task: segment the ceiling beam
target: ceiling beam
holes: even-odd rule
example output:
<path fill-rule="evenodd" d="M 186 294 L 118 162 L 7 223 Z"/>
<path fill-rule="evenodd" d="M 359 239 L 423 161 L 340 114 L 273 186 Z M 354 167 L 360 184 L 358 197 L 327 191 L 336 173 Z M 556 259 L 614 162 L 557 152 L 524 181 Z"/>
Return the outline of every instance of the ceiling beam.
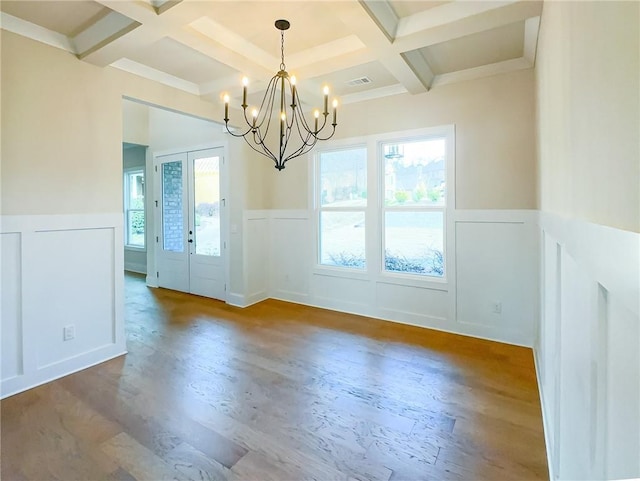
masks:
<path fill-rule="evenodd" d="M 495 3 L 473 2 L 466 2 L 462 4 L 468 11 L 468 15 L 462 15 L 462 11 L 456 11 L 456 15 L 443 15 L 434 17 L 443 21 L 430 20 L 429 27 L 419 30 L 412 28 L 400 28 L 395 41 L 390 49 L 398 54 L 440 43 L 465 36 L 489 30 L 528 19 L 528 18 L 540 16 L 542 5 L 537 1 L 520 0 L 516 2 L 499 2 L 504 5 L 495 8 Z M 446 4 L 427 11 L 436 13 L 440 9 L 446 7 L 451 4 Z M 452 20 L 446 22 L 442 19 Z"/>
<path fill-rule="evenodd" d="M 66 36 L 22 19 L 0 11 L 0 23 L 2 29 L 37 41 L 66 51 L 75 54 L 76 50 L 71 40 Z"/>
<path fill-rule="evenodd" d="M 117 13 L 141 24 L 124 35 L 114 38 L 110 38 L 108 42 L 103 42 L 84 56 L 83 60 L 99 66 L 107 66 L 124 57 L 128 57 L 130 52 L 138 50 L 142 47 L 151 45 L 175 31 L 192 22 L 201 16 L 200 7 L 197 2 L 166 2 L 171 8 L 164 9 L 160 15 L 153 4 L 140 1 L 102 0 L 95 0 L 101 4 Z"/>
<path fill-rule="evenodd" d="M 127 17 L 117 12 L 112 11 L 75 36 L 72 40 L 79 58 L 82 59 L 96 50 L 133 30 L 142 24 Z"/>
<path fill-rule="evenodd" d="M 352 28 L 354 32 L 375 56 L 377 61 L 381 63 L 410 93 L 415 94 L 426 91 L 426 87 L 412 69 L 396 51 L 393 47 L 393 43 L 385 29 L 379 26 L 388 20 L 374 19 L 376 12 L 368 8 L 364 8 L 362 2 L 353 1 L 342 4 L 338 12 L 341 21 Z"/>

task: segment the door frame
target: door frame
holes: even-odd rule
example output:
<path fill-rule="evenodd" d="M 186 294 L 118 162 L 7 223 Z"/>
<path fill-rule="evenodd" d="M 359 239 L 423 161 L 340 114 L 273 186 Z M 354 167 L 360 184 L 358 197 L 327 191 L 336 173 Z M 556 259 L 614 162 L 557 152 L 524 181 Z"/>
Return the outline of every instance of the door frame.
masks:
<path fill-rule="evenodd" d="M 148 239 L 147 256 L 148 273 L 146 282 L 149 287 L 158 287 L 157 266 L 157 259 L 159 242 L 161 238 L 161 230 L 162 226 L 160 202 L 161 191 L 159 172 L 155 169 L 159 165 L 157 158 L 163 156 L 221 148 L 223 153 L 223 161 L 220 167 L 220 190 L 221 198 L 225 200 L 221 209 L 221 241 L 225 250 L 224 263 L 224 273 L 226 289 L 223 301 L 228 304 L 230 288 L 230 260 L 231 256 L 230 233 L 231 223 L 230 219 L 229 178 L 229 150 L 227 140 L 202 144 L 198 144 L 155 151 L 147 150 L 147 163 L 148 171 L 153 175 L 152 193 L 146 197 L 148 212 L 153 214 L 148 216 L 153 218 L 153 228 L 150 232 L 152 239 Z"/>

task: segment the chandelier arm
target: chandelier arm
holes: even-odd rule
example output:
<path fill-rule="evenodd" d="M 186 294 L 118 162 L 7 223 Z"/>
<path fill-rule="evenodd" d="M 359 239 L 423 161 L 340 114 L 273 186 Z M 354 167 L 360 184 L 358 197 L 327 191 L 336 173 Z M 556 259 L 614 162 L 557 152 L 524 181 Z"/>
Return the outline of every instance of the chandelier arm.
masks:
<path fill-rule="evenodd" d="M 238 134 L 234 133 L 230 128 L 229 129 L 228 122 L 225 121 L 225 126 L 228 133 L 234 137 L 244 137 L 253 130 L 250 127 L 246 132 Z"/>
<path fill-rule="evenodd" d="M 324 141 L 331 139 L 334 136 L 336 128 L 335 130 L 335 128 L 337 124 L 331 124 L 333 128 L 331 134 L 326 137 L 315 136 L 317 140 Z"/>
<path fill-rule="evenodd" d="M 277 164 L 277 158 L 266 145 L 264 141 L 268 134 L 269 127 L 270 123 L 270 118 L 263 136 L 259 128 L 253 129 L 253 145 L 245 135 L 244 140 L 251 146 L 253 150 L 271 159 Z M 254 146 L 260 146 L 261 150 Z"/>
<path fill-rule="evenodd" d="M 253 143 L 248 137 L 248 135 L 243 137 L 245 141 L 253 150 L 262 155 L 272 160 L 277 163 L 277 159 L 275 155 L 269 149 L 264 142 L 264 138 L 260 134 L 260 133 L 257 129 L 253 131 Z M 258 149 L 258 145 L 261 149 L 263 150 Z"/>
<path fill-rule="evenodd" d="M 313 131 L 310 129 L 305 117 L 304 113 L 300 110 L 299 109 L 300 118 L 301 116 L 303 126 L 305 131 L 313 135 Z M 295 91 L 294 102 L 292 102 L 298 106 L 298 107 L 302 105 L 299 95 L 298 91 L 297 90 Z"/>
<path fill-rule="evenodd" d="M 295 125 L 299 137 L 301 142 L 301 145 L 287 156 L 286 155 L 286 160 L 296 157 L 303 154 L 306 151 L 310 150 L 315 144 L 317 140 L 315 136 L 311 132 L 307 132 L 303 135 L 297 118 L 296 120 Z"/>
<path fill-rule="evenodd" d="M 303 147 L 307 145 L 311 145 L 312 146 L 316 144 L 317 138 L 313 132 L 309 131 L 305 128 L 303 123 L 303 128 L 300 127 L 300 122 L 296 118 L 296 128 L 301 141 L 302 141 Z M 309 143 L 309 139 L 313 139 L 312 143 Z M 304 129 L 304 134 L 303 132 Z"/>
<path fill-rule="evenodd" d="M 251 148 L 255 151 L 277 163 L 277 158 L 266 145 L 263 141 L 265 140 L 255 133 L 254 134 L 253 143 L 245 136 L 245 141 L 249 144 Z M 261 150 L 256 147 L 256 146 L 260 146 Z"/>
<path fill-rule="evenodd" d="M 275 162 L 277 162 L 277 160 L 273 154 L 265 147 L 264 148 L 264 144 L 256 144 L 263 146 L 263 150 L 258 149 L 247 137 L 244 137 L 245 142 L 256 152 L 266 157 Z"/>
<path fill-rule="evenodd" d="M 312 150 L 315 145 L 316 141 L 316 140 L 310 144 L 304 143 L 297 149 L 284 158 L 282 164 L 283 162 L 283 166 L 287 161 L 305 154 Z"/>
<path fill-rule="evenodd" d="M 265 121 L 267 121 L 267 131 L 270 120 L 270 115 L 268 115 L 272 110 L 273 103 L 275 96 L 275 89 L 272 89 L 272 86 L 277 79 L 277 75 L 272 77 L 267 85 L 267 89 L 263 98 L 260 106 L 258 115 L 262 117 L 260 121 L 256 123 L 256 128 L 261 129 Z M 264 109 L 266 105 L 267 109 Z"/>
<path fill-rule="evenodd" d="M 277 77 L 278 76 L 274 76 L 269 83 L 267 92 L 265 92 L 261 105 L 262 120 L 256 126 L 254 132 L 254 141 L 256 145 L 260 145 L 262 149 L 269 153 L 264 155 L 275 160 L 275 156 L 266 146 L 263 140 L 267 138 L 271 123 L 271 116 L 269 114 L 272 110 L 275 99 L 275 88 L 272 88 L 273 84 Z M 266 110 L 264 109 L 265 105 L 266 101 Z M 263 127 L 266 121 L 266 127 Z M 257 137 L 258 141 L 255 140 Z"/>

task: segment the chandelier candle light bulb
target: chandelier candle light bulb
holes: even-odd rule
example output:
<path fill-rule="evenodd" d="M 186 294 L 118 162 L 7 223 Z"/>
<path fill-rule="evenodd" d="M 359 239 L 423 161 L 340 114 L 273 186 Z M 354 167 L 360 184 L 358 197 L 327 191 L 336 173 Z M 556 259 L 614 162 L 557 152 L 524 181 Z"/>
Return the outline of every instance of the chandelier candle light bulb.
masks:
<path fill-rule="evenodd" d="M 281 33 L 281 59 L 280 70 L 269 80 L 262 102 L 257 109 L 251 109 L 251 119 L 247 111 L 247 87 L 249 82 L 247 77 L 243 77 L 242 82 L 243 87 L 242 106 L 243 116 L 247 127 L 245 131 L 236 133 L 229 126 L 229 94 L 224 95 L 224 121 L 227 132 L 234 137 L 242 137 L 253 150 L 271 159 L 278 170 L 282 170 L 288 160 L 309 153 L 319 140 L 328 140 L 335 134 L 337 114 L 337 100 L 333 100 L 333 122 L 327 126 L 329 89 L 326 85 L 323 90 L 324 96 L 324 120 L 320 123 L 318 109 L 314 113 L 314 127 L 313 131 L 300 108 L 302 104 L 297 87 L 296 76 L 290 76 L 286 69 L 284 57 L 284 31 L 290 28 L 290 22 L 282 19 L 275 22 L 275 26 Z M 271 138 L 268 134 L 271 125 L 276 122 L 277 114 L 280 118 L 280 133 L 278 146 L 269 147 L 266 143 L 267 138 Z"/>
<path fill-rule="evenodd" d="M 328 115 L 328 102 L 329 90 L 328 86 L 325 86 L 323 90 L 324 96 L 324 114 L 325 116 Z"/>
<path fill-rule="evenodd" d="M 247 77 L 243 77 L 242 81 L 243 85 L 243 102 L 242 106 L 245 110 L 247 106 L 247 101 L 246 103 L 247 97 L 247 90 L 248 82 L 249 82 Z"/>
<path fill-rule="evenodd" d="M 297 93 L 296 80 L 296 76 L 291 76 L 290 80 L 292 87 L 292 105 L 291 103 L 292 108 L 296 108 L 296 97 Z"/>

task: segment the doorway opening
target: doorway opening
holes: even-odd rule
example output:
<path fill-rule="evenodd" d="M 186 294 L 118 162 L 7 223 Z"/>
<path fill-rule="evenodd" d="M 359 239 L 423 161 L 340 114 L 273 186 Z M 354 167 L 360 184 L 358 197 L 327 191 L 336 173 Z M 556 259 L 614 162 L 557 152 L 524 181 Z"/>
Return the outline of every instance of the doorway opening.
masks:
<path fill-rule="evenodd" d="M 123 144 L 128 151 L 123 150 L 124 196 L 132 190 L 132 201 L 126 196 L 124 204 L 124 223 L 132 226 L 125 234 L 125 270 L 146 274 L 146 284 L 150 287 L 162 287 L 226 301 L 226 287 L 229 283 L 227 192 L 228 179 L 226 161 L 227 144 L 219 124 L 208 120 L 129 98 L 123 98 Z M 134 166 L 124 161 L 137 148 L 142 149 Z M 140 201 L 145 208 L 140 209 Z"/>
<path fill-rule="evenodd" d="M 156 248 L 156 263 L 158 286 L 222 300 L 226 300 L 226 260 L 227 244 L 223 229 L 226 222 L 226 198 L 222 196 L 222 175 L 225 163 L 224 148 L 215 148 L 158 156 L 154 160 L 154 178 L 159 199 L 155 210 L 157 239 Z"/>

